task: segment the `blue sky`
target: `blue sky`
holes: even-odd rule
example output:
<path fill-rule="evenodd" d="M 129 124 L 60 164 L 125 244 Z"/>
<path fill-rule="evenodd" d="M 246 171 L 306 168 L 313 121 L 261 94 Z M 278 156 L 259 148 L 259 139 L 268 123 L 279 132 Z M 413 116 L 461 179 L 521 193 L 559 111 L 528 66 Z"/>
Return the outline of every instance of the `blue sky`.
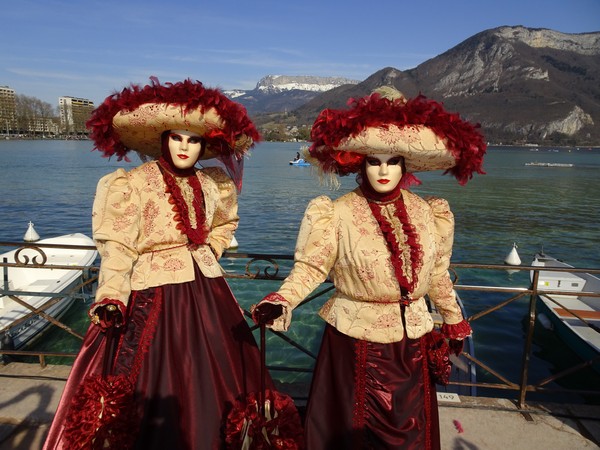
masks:
<path fill-rule="evenodd" d="M 411 68 L 451 48 L 480 31 L 505 25 L 521 25 L 533 28 L 547 28 L 567 33 L 600 32 L 600 0 L 442 0 L 334 0 L 214 0 L 210 1 L 192 0 L 14 0 L 2 2 L 0 9 L 0 86 L 7 85 L 20 94 L 36 97 L 55 106 L 60 95 L 88 98 L 99 104 L 105 97 L 131 83 L 146 83 L 152 74 L 164 82 L 190 78 L 202 81 L 206 86 L 227 89 L 252 89 L 264 75 L 340 76 L 360 80 L 387 66 L 403 70 Z"/>

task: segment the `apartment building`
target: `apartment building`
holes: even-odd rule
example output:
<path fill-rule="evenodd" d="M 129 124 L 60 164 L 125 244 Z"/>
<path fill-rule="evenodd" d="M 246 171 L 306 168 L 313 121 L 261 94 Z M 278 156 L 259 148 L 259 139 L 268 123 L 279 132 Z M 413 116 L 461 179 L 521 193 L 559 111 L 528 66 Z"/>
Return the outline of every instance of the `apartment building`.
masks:
<path fill-rule="evenodd" d="M 59 110 L 61 127 L 64 134 L 81 134 L 87 132 L 85 124 L 94 109 L 94 103 L 87 99 L 72 97 L 69 96 L 59 97 Z"/>
<path fill-rule="evenodd" d="M 0 134 L 11 134 L 16 128 L 16 100 L 15 91 L 7 86 L 0 86 Z"/>

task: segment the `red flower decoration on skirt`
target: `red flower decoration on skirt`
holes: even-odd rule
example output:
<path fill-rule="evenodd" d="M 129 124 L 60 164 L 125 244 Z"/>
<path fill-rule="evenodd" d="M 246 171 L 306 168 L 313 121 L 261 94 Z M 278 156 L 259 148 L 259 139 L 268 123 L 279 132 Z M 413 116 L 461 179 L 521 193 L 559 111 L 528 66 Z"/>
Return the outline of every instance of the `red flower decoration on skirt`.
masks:
<path fill-rule="evenodd" d="M 226 430 L 226 441 L 228 449 L 240 449 L 243 443 L 249 444 L 248 449 L 257 449 L 300 450 L 304 448 L 303 433 L 299 415 L 293 401 L 289 396 L 267 389 L 265 393 L 265 414 L 261 414 L 258 407 L 259 403 L 258 394 L 252 393 L 244 400 L 236 402 L 227 419 Z"/>

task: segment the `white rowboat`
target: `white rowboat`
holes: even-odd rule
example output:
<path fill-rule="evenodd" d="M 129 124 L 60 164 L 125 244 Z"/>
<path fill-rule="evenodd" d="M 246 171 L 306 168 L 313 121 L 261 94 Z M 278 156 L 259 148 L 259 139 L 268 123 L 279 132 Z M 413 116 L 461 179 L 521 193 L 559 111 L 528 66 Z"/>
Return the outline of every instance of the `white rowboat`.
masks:
<path fill-rule="evenodd" d="M 547 255 L 541 253 L 535 255 L 532 266 L 548 268 L 549 270 L 540 271 L 537 286 L 539 297 L 542 303 L 543 309 L 542 313 L 547 315 L 551 322 L 555 331 L 564 342 L 586 362 L 600 355 L 600 297 L 594 297 L 584 294 L 589 293 L 600 293 L 600 279 L 590 273 L 551 270 L 555 268 L 572 268 L 574 267 Z M 600 363 L 593 366 L 596 370 L 600 372 Z M 533 281 L 534 271 L 530 272 Z M 546 295 L 544 291 L 550 291 Z"/>
<path fill-rule="evenodd" d="M 44 317 L 44 313 L 54 318 L 59 318 L 74 302 L 74 295 L 61 296 L 57 294 L 70 294 L 73 289 L 81 283 L 88 271 L 82 269 L 52 268 L 50 266 L 89 266 L 93 264 L 98 252 L 94 249 L 61 248 L 57 247 L 36 247 L 43 244 L 70 246 L 94 246 L 93 240 L 84 234 L 76 233 L 40 240 L 34 243 L 34 247 L 22 247 L 0 255 L 0 260 L 4 263 L 17 263 L 25 265 L 18 267 L 2 267 L 2 279 L 0 283 L 0 348 L 18 349 L 39 335 L 51 323 Z M 27 267 L 32 265 L 45 267 Z"/>

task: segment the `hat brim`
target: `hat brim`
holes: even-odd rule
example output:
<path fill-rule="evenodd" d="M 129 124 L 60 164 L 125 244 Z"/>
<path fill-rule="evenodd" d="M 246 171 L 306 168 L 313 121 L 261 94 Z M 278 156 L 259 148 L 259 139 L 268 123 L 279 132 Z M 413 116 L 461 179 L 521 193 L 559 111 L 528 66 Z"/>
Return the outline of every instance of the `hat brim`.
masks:
<path fill-rule="evenodd" d="M 482 166 L 483 157 L 486 151 L 486 145 L 482 135 L 478 132 L 479 125 L 474 125 L 461 119 L 458 114 L 446 112 L 441 103 L 426 99 L 422 94 L 413 99 L 384 97 L 377 92 L 361 99 L 350 99 L 349 104 L 350 108 L 345 110 L 324 109 L 319 115 L 312 126 L 310 153 L 322 172 L 343 176 L 360 171 L 361 158 L 339 158 L 342 153 L 353 154 L 357 156 L 376 153 L 404 155 L 407 172 L 442 170 L 455 176 L 460 184 L 464 184 L 476 173 L 483 173 Z"/>
<path fill-rule="evenodd" d="M 456 164 L 456 159 L 443 140 L 433 131 L 427 127 L 419 125 L 409 125 L 400 127 L 391 124 L 386 126 L 365 128 L 357 135 L 342 140 L 334 150 L 347 151 L 365 155 L 372 154 L 381 154 L 396 155 L 404 157 L 407 172 L 417 172 L 449 169 Z"/>
<path fill-rule="evenodd" d="M 201 159 L 213 158 L 226 159 L 231 157 L 240 158 L 261 138 L 243 106 L 232 101 L 218 90 L 205 88 L 201 82 L 189 80 L 161 85 L 156 77 L 151 77 L 151 83 L 145 86 L 133 85 L 106 98 L 102 104 L 94 110 L 86 124 L 90 131 L 90 138 L 95 142 L 95 148 L 99 150 L 107 157 L 116 156 L 120 159 L 125 158 L 129 151 L 135 151 L 143 157 L 159 158 L 161 148 L 160 135 L 165 131 L 178 129 L 192 131 L 203 137 L 206 142 L 206 150 Z"/>
<path fill-rule="evenodd" d="M 131 111 L 121 111 L 113 117 L 113 127 L 121 142 L 128 148 L 150 157 L 157 158 L 161 155 L 161 136 L 165 131 L 174 130 L 186 130 L 203 137 L 222 128 L 222 121 L 214 107 L 202 112 L 200 108 L 189 111 L 185 111 L 183 106 L 161 103 L 145 103 Z M 200 159 L 211 159 L 220 153 L 209 144 Z"/>

